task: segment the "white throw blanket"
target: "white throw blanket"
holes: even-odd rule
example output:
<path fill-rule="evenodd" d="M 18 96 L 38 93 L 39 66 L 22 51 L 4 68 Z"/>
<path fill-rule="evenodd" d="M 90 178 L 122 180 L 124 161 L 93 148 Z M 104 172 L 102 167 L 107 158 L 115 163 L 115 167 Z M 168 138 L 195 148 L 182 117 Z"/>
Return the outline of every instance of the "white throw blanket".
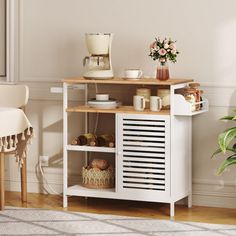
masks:
<path fill-rule="evenodd" d="M 17 159 L 21 164 L 26 155 L 27 145 L 30 140 L 31 142 L 31 139 L 33 132 L 32 126 L 24 113 L 21 109 L 13 108 L 0 107 L 0 152 L 9 152 L 15 150 L 16 150 L 16 155 Z"/>

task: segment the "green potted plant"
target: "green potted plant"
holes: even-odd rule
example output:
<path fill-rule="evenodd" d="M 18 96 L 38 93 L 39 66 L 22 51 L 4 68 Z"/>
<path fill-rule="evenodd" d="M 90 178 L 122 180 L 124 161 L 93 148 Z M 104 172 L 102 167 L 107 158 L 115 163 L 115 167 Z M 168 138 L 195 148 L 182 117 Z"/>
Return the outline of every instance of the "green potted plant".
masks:
<path fill-rule="evenodd" d="M 219 167 L 217 171 L 217 175 L 219 175 L 229 166 L 236 164 L 236 127 L 232 127 L 219 134 L 218 139 L 219 149 L 218 149 L 213 153 L 212 158 L 216 156 L 218 156 L 216 155 L 222 153 L 225 155 L 227 155 L 225 160 L 223 160 Z M 234 115 L 232 116 L 226 116 L 221 118 L 221 120 L 234 121 L 236 121 L 236 110 L 234 110 Z"/>

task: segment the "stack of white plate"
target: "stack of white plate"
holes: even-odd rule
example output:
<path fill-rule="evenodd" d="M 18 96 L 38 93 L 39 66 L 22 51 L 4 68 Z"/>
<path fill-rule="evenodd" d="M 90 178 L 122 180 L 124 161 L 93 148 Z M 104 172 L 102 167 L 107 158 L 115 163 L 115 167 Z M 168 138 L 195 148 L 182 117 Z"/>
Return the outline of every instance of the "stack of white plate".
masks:
<path fill-rule="evenodd" d="M 95 98 L 88 101 L 89 108 L 90 107 L 100 109 L 113 109 L 117 108 L 118 104 L 118 103 L 116 99 L 112 99 L 112 98 L 108 100 L 96 100 Z"/>

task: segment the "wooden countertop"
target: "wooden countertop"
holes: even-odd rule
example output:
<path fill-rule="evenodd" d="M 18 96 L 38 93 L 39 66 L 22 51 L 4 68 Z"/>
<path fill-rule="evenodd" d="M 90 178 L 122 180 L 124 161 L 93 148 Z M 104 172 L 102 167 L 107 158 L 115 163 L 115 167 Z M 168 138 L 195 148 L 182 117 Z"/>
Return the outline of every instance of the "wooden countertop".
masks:
<path fill-rule="evenodd" d="M 154 78 L 142 78 L 138 80 L 129 80 L 121 78 L 116 78 L 104 80 L 96 79 L 86 79 L 82 77 L 74 77 L 76 78 L 71 78 L 63 79 L 62 82 L 65 82 L 71 84 L 77 84 L 75 83 L 82 84 L 95 84 L 93 83 L 100 84 L 125 84 L 130 85 L 128 84 L 137 85 L 162 85 L 174 85 L 184 83 L 192 82 L 194 80 L 190 79 L 170 79 L 165 81 L 161 81 Z"/>
<path fill-rule="evenodd" d="M 123 106 L 113 109 L 104 109 L 92 108 L 88 106 L 84 105 L 86 106 L 82 106 L 70 107 L 65 110 L 68 112 L 81 112 L 98 113 L 120 113 L 137 114 L 144 114 L 161 115 L 170 115 L 170 110 L 153 111 L 147 110 L 141 111 L 137 111 L 131 106 Z"/>

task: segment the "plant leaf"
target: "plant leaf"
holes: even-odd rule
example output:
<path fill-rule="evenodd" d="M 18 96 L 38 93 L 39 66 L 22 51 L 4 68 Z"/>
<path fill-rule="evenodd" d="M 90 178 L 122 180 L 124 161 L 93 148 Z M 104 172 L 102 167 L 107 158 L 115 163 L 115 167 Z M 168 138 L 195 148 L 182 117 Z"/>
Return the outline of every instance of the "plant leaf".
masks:
<path fill-rule="evenodd" d="M 233 120 L 235 116 L 225 116 L 221 118 L 219 119 L 221 120 Z"/>
<path fill-rule="evenodd" d="M 222 162 L 217 171 L 217 175 L 223 174 L 222 173 L 225 169 L 226 168 L 231 165 L 236 164 L 236 154 L 233 155 L 227 159 Z"/>
<path fill-rule="evenodd" d="M 211 158 L 213 158 L 218 154 L 222 153 L 223 152 L 221 148 L 217 149 L 212 155 Z M 227 146 L 226 151 L 230 151 L 234 153 L 236 152 L 236 149 L 235 151 L 236 145 L 236 144 L 232 147 L 234 148 L 228 148 Z M 234 147 L 235 145 L 235 148 Z"/>
<path fill-rule="evenodd" d="M 217 149 L 212 155 L 211 158 L 215 157 L 216 155 L 222 152 L 221 148 Z"/>
<path fill-rule="evenodd" d="M 221 149 L 223 153 L 225 153 L 228 147 L 231 142 L 236 136 L 236 127 L 232 127 L 234 128 L 231 128 L 222 133 L 218 136 L 218 141 L 220 148 Z"/>

